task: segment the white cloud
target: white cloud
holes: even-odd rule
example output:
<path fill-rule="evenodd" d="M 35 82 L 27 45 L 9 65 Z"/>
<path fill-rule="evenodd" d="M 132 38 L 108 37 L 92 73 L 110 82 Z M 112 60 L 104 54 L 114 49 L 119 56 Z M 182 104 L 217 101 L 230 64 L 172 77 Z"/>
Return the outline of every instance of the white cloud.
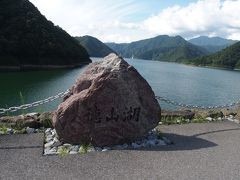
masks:
<path fill-rule="evenodd" d="M 133 0 L 105 0 L 103 1 L 95 0 L 29 0 L 34 3 L 45 16 L 56 24 L 60 26 L 73 36 L 91 35 L 96 37 L 105 42 L 129 42 L 154 36 L 163 34 L 172 35 L 180 35 L 186 38 L 195 37 L 201 35 L 218 36 L 240 40 L 240 0 L 199 0 L 186 6 L 181 6 L 177 5 L 166 8 L 162 10 L 157 14 L 153 15 L 149 14 L 150 15 L 140 22 L 138 17 L 143 11 L 150 12 L 152 11 L 146 7 L 145 1 Z"/>
<path fill-rule="evenodd" d="M 96 0 L 50 0 L 29 0 L 35 5 L 36 5 L 41 12 L 43 14 L 50 20 L 64 29 L 73 36 L 77 36 L 90 35 L 94 36 L 105 42 L 114 42 L 112 41 L 121 42 L 130 42 L 135 38 L 136 40 L 140 38 L 137 34 L 139 33 L 138 26 L 136 23 L 131 22 L 131 17 L 137 14 L 142 11 L 144 7 L 140 3 L 136 3 L 135 0 L 114 0 L 106 0 L 102 1 Z"/>
<path fill-rule="evenodd" d="M 220 36 L 228 38 L 240 39 L 240 18 L 239 14 L 240 10 L 240 0 L 227 0 L 223 1 L 217 0 L 199 0 L 198 2 L 192 3 L 185 7 L 176 6 L 167 8 L 161 12 L 157 15 L 151 17 L 144 21 L 144 27 L 153 34 L 157 35 L 157 34 L 180 35 L 184 36 L 185 38 L 189 38 L 194 36 L 203 35 L 216 36 Z"/>

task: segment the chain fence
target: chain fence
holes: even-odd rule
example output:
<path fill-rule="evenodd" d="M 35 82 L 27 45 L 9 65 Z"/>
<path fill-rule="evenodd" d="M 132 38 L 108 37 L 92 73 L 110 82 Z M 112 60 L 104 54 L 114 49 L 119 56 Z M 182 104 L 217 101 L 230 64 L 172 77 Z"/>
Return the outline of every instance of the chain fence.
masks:
<path fill-rule="evenodd" d="M 53 101 L 57 99 L 62 98 L 67 95 L 70 91 L 68 89 L 67 91 L 56 94 L 58 95 L 48 97 L 48 98 L 38 101 L 29 104 L 25 104 L 18 106 L 6 108 L 0 108 L 0 115 L 7 114 L 5 113 L 15 112 L 20 110 L 24 110 L 42 105 Z M 193 109 L 199 109 L 204 110 L 229 108 L 234 107 L 240 105 L 240 100 L 232 103 L 230 104 L 215 106 L 201 106 L 186 104 L 180 103 L 173 100 L 158 96 L 156 96 L 156 98 L 157 100 L 165 102 L 165 103 L 184 108 Z"/>
<path fill-rule="evenodd" d="M 168 104 L 169 104 L 180 107 L 184 108 L 197 109 L 206 110 L 217 109 L 230 108 L 240 105 L 240 100 L 232 103 L 223 105 L 209 106 L 205 106 L 193 105 L 180 103 L 173 100 L 158 96 L 156 96 L 156 100 L 157 99 L 160 101 L 162 101 Z"/>
<path fill-rule="evenodd" d="M 18 106 L 7 108 L 0 108 L 0 115 L 3 114 L 5 114 L 11 112 L 15 112 L 20 110 L 24 110 L 35 107 L 51 102 L 57 99 L 62 98 L 67 95 L 70 91 L 68 89 L 67 91 L 56 94 L 58 95 L 48 97 L 48 98 L 38 101 L 28 104 L 25 104 Z"/>

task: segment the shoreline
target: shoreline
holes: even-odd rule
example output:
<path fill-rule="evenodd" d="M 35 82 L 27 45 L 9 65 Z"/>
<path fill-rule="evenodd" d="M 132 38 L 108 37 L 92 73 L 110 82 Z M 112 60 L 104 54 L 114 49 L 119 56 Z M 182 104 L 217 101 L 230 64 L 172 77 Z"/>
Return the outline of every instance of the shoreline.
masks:
<path fill-rule="evenodd" d="M 148 59 L 140 59 L 138 60 L 150 61 L 163 62 L 176 64 L 187 65 L 185 66 L 196 67 L 206 68 L 213 69 L 225 70 L 234 71 L 240 71 L 240 68 L 234 68 L 234 69 L 226 67 L 212 66 L 197 65 L 185 63 L 183 62 L 176 62 L 166 61 L 162 61 L 151 59 L 152 60 Z M 129 58 L 123 57 L 125 58 L 123 59 L 131 59 Z"/>
<path fill-rule="evenodd" d="M 92 62 L 84 62 L 80 64 L 64 65 L 34 65 L 28 64 L 17 66 L 0 66 L 0 72 L 16 72 L 23 71 L 40 70 L 44 70 L 61 69 L 66 69 L 77 68 L 82 67 L 91 63 Z"/>
<path fill-rule="evenodd" d="M 239 68 L 235 68 L 233 69 L 225 67 L 211 66 L 198 65 L 190 64 L 180 63 L 178 64 L 183 64 L 189 66 L 195 67 L 199 67 L 213 69 L 225 70 L 234 71 L 240 71 L 240 69 Z"/>

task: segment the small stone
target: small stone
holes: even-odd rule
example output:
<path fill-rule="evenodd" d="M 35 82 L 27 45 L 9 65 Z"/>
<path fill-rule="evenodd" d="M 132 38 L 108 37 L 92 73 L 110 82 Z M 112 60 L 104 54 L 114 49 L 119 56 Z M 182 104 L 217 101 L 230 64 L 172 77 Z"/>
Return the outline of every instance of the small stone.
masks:
<path fill-rule="evenodd" d="M 46 142 L 48 142 L 53 141 L 53 137 L 49 136 L 46 137 Z"/>
<path fill-rule="evenodd" d="M 56 135 L 56 130 L 54 129 L 51 131 L 53 135 Z"/>
<path fill-rule="evenodd" d="M 14 133 L 13 129 L 9 128 L 7 128 L 7 134 L 13 134 Z"/>
<path fill-rule="evenodd" d="M 103 147 L 103 149 L 111 150 L 111 148 L 109 147 Z"/>
<path fill-rule="evenodd" d="M 221 121 L 223 119 L 220 117 L 218 117 L 217 120 Z"/>
<path fill-rule="evenodd" d="M 92 147 L 88 149 L 87 152 L 95 152 L 95 149 Z"/>
<path fill-rule="evenodd" d="M 143 147 L 148 147 L 148 145 L 147 141 L 144 142 L 140 145 Z"/>
<path fill-rule="evenodd" d="M 116 145 L 112 148 L 114 149 L 117 150 L 121 150 L 124 149 L 123 145 Z"/>
<path fill-rule="evenodd" d="M 164 124 L 160 121 L 159 124 L 160 125 Z"/>
<path fill-rule="evenodd" d="M 53 140 L 55 142 L 59 142 L 58 138 L 54 137 Z"/>
<path fill-rule="evenodd" d="M 142 141 L 138 140 L 139 141 L 134 142 L 139 145 L 142 144 Z"/>
<path fill-rule="evenodd" d="M 70 151 L 69 154 L 77 154 L 79 152 L 75 151 Z"/>
<path fill-rule="evenodd" d="M 210 117 L 207 117 L 206 120 L 211 121 L 214 119 Z"/>
<path fill-rule="evenodd" d="M 0 131 L 0 135 L 4 135 L 4 132 L 2 131 Z"/>
<path fill-rule="evenodd" d="M 103 151 L 101 150 L 103 149 L 99 147 L 95 147 L 95 150 L 99 152 Z"/>
<path fill-rule="evenodd" d="M 53 147 L 51 150 L 51 151 L 56 152 L 57 152 L 57 147 Z"/>
<path fill-rule="evenodd" d="M 131 144 L 134 149 L 137 149 L 141 147 L 142 146 L 137 144 L 137 143 L 133 143 Z"/>
<path fill-rule="evenodd" d="M 59 141 L 54 141 L 53 139 L 53 143 L 54 142 L 52 146 L 54 147 L 58 147 L 62 145 L 63 144 Z"/>
<path fill-rule="evenodd" d="M 172 144 L 172 141 L 171 141 L 165 137 L 162 137 L 162 139 L 165 143 L 169 145 L 170 144 Z"/>
<path fill-rule="evenodd" d="M 73 145 L 66 143 L 62 145 L 64 146 L 65 147 L 69 148 Z"/>
<path fill-rule="evenodd" d="M 124 149 L 128 148 L 128 144 L 125 143 L 122 145 Z"/>
<path fill-rule="evenodd" d="M 49 142 L 44 145 L 45 148 L 48 148 L 53 147 L 51 146 L 55 143 L 52 141 Z"/>
<path fill-rule="evenodd" d="M 238 119 L 235 119 L 234 122 L 239 124 L 240 122 Z"/>
<path fill-rule="evenodd" d="M 154 135 L 150 135 L 146 138 L 148 138 L 148 140 L 152 140 L 158 138 Z"/>
<path fill-rule="evenodd" d="M 27 127 L 26 130 L 27 134 L 30 134 L 35 132 L 35 130 L 36 129 Z"/>
<path fill-rule="evenodd" d="M 46 148 L 44 151 L 44 155 L 53 155 L 57 154 L 57 149 L 55 148 L 49 149 L 51 148 Z"/>
<path fill-rule="evenodd" d="M 78 152 L 80 147 L 79 145 L 75 145 L 70 147 L 70 151 L 74 151 Z"/>
<path fill-rule="evenodd" d="M 158 139 L 157 142 L 157 146 L 162 146 L 166 145 L 166 142 L 162 140 Z"/>
<path fill-rule="evenodd" d="M 51 132 L 52 129 L 51 128 L 47 128 L 45 132 L 46 133 Z"/>
<path fill-rule="evenodd" d="M 154 146 L 159 143 L 155 140 L 148 140 L 147 143 L 149 146 Z"/>
<path fill-rule="evenodd" d="M 102 153 L 103 152 L 109 151 L 109 149 L 102 149 Z"/>
<path fill-rule="evenodd" d="M 227 120 L 232 121 L 234 121 L 232 118 L 228 117 Z"/>

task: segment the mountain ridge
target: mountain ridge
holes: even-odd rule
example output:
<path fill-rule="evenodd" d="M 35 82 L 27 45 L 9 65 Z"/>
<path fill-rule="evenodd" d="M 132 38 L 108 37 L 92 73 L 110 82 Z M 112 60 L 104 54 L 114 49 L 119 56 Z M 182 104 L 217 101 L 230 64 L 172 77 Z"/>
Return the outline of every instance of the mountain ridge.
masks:
<path fill-rule="evenodd" d="M 109 47 L 98 39 L 92 36 L 86 35 L 84 36 L 78 36 L 74 37 L 79 43 L 82 46 L 87 50 L 88 54 L 92 57 L 104 57 L 111 53 L 115 53 L 115 51 L 114 51 Z"/>
<path fill-rule="evenodd" d="M 188 42 L 180 36 L 171 37 L 167 35 L 162 35 L 151 38 L 137 41 L 130 43 L 119 43 L 121 44 L 113 43 L 106 43 L 109 47 L 124 57 L 129 58 L 133 56 L 136 58 L 151 60 L 167 61 L 176 62 L 180 62 L 187 58 L 191 58 L 206 55 L 207 51 L 202 48 L 192 44 Z"/>
<path fill-rule="evenodd" d="M 221 38 L 222 37 L 217 37 L 199 36 L 199 37 L 188 40 L 189 42 L 198 46 L 202 47 L 207 50 L 211 53 L 214 53 L 219 51 L 239 41 L 229 39 Z"/>

